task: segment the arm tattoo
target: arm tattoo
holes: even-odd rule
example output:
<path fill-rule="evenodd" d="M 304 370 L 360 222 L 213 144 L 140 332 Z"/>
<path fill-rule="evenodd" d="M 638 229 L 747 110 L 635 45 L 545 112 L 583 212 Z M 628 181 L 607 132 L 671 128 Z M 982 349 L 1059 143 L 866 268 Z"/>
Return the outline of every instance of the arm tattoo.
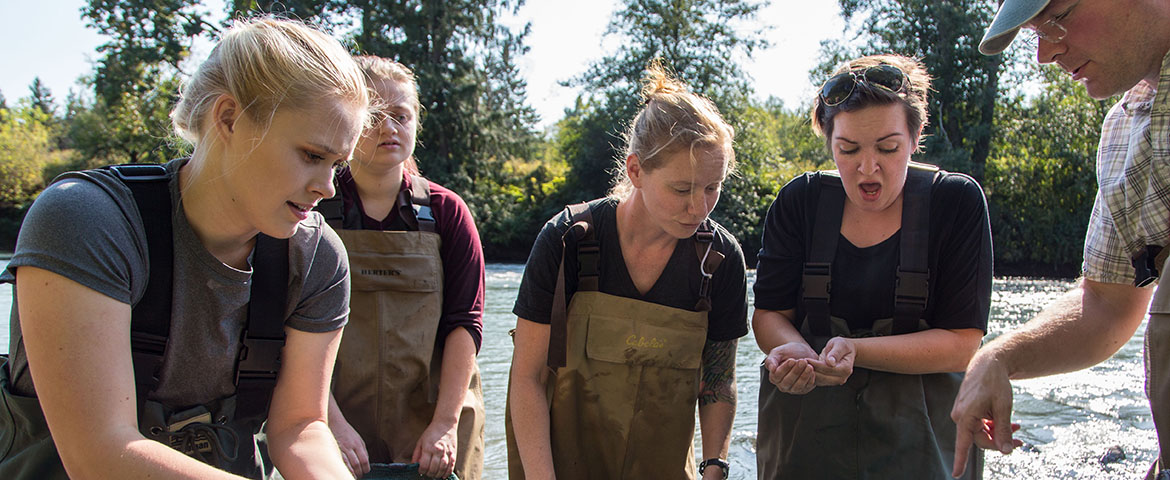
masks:
<path fill-rule="evenodd" d="M 699 397 L 699 407 L 720 401 L 736 406 L 737 400 L 735 377 L 735 360 L 738 338 L 726 341 L 706 341 L 702 355 L 702 370 Z"/>

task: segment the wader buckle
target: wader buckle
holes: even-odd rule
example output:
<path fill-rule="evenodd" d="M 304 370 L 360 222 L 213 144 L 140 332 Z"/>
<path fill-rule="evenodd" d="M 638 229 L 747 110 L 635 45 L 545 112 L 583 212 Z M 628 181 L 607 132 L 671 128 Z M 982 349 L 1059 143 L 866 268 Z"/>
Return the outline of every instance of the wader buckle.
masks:
<path fill-rule="evenodd" d="M 1160 275 L 1159 269 L 1162 265 L 1158 262 L 1159 258 L 1164 259 L 1161 255 L 1163 247 L 1156 245 L 1147 245 L 1145 248 L 1132 258 L 1131 262 L 1135 270 L 1135 276 L 1134 285 L 1138 287 L 1145 287 L 1157 280 Z"/>
<path fill-rule="evenodd" d="M 803 290 L 802 296 L 807 300 L 819 300 L 828 301 L 831 288 L 831 263 L 805 262 L 802 278 Z"/>
<path fill-rule="evenodd" d="M 929 284 L 929 274 L 925 272 L 906 271 L 899 269 L 897 273 L 897 283 L 895 289 L 896 303 L 906 303 L 916 305 L 925 306 L 927 301 Z"/>
<path fill-rule="evenodd" d="M 247 337 L 245 331 L 245 337 L 237 360 L 236 377 L 237 386 L 240 379 L 275 379 L 280 366 L 280 353 L 284 343 L 284 339 L 275 339 Z"/>

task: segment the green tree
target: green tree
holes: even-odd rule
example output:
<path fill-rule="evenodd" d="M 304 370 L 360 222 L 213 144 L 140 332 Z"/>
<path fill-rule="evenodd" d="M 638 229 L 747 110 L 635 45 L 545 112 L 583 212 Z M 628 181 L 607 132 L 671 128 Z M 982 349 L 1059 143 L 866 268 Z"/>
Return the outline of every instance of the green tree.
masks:
<path fill-rule="evenodd" d="M 93 87 L 95 96 L 91 104 L 79 103 L 70 130 L 72 139 L 81 156 L 81 167 L 121 162 L 162 162 L 182 153 L 172 134 L 168 115 L 176 98 L 182 62 L 188 57 L 191 46 L 198 36 L 219 31 L 216 26 L 205 21 L 205 14 L 197 0 L 91 0 L 82 10 L 82 16 L 90 26 L 110 39 L 96 50 L 102 55 L 88 83 Z"/>
<path fill-rule="evenodd" d="M 977 45 L 994 14 L 996 2 L 989 0 L 838 0 L 845 20 L 860 19 L 860 24 L 855 27 L 855 40 L 851 42 L 830 42 L 823 46 L 824 56 L 828 61 L 813 72 L 814 81 L 819 83 L 836 63 L 856 55 L 893 52 L 920 58 L 934 78 L 929 107 L 930 123 L 927 127 L 922 160 L 950 170 L 965 172 L 980 180 L 991 148 L 991 126 L 994 119 L 1000 72 L 1004 56 L 984 56 L 978 52 Z M 852 49 L 849 44 L 861 45 Z"/>
<path fill-rule="evenodd" d="M 54 154 L 51 150 L 51 117 L 31 101 L 26 101 L 16 108 L 0 111 L 0 208 L 6 209 L 22 207 L 32 199 L 44 186 L 42 171 L 54 158 Z"/>
<path fill-rule="evenodd" d="M 528 245 L 534 232 L 517 229 L 517 225 L 533 224 L 530 209 L 536 208 L 524 193 L 531 182 L 544 183 L 539 178 L 541 170 L 524 167 L 540 145 L 534 128 L 538 118 L 526 101 L 526 85 L 515 62 L 528 50 L 524 43 L 529 26 L 513 30 L 501 24 L 502 16 L 516 13 L 523 0 L 356 0 L 347 2 L 307 0 L 267 4 L 268 8 L 280 8 L 345 35 L 355 52 L 391 58 L 413 69 L 418 79 L 420 99 L 423 111 L 416 155 L 421 172 L 459 193 L 468 203 L 479 225 L 486 252 L 502 252 Z M 265 6 L 261 2 L 242 0 L 234 2 L 238 11 L 251 11 Z"/>
<path fill-rule="evenodd" d="M 1098 101 L 1089 97 L 1082 86 L 1055 66 L 1039 66 L 1029 61 L 1019 78 L 1043 85 L 1041 92 L 1030 97 L 1018 91 L 1001 99 L 995 122 L 995 141 L 984 184 L 995 240 L 996 267 L 999 272 L 1075 276 L 1079 270 L 1084 236 L 1097 189 L 1094 169 L 1101 124 L 1113 100 Z"/>
<path fill-rule="evenodd" d="M 614 14 L 604 35 L 621 39 L 617 52 L 592 63 L 585 72 L 566 83 L 584 87 L 591 101 L 579 102 L 578 110 L 565 115 L 585 115 L 578 123 L 582 131 L 571 133 L 579 144 L 571 146 L 565 157 L 573 170 L 567 192 L 572 199 L 593 198 L 605 194 L 611 178 L 614 159 L 620 156 L 624 141 L 621 137 L 622 130 L 641 107 L 639 94 L 641 79 L 647 65 L 652 59 L 659 58 L 695 91 L 712 99 L 724 114 L 729 117 L 749 98 L 752 91 L 745 72 L 735 60 L 750 57 L 755 51 L 768 45 L 763 36 L 764 28 L 755 23 L 757 12 L 766 3 L 747 0 L 627 0 Z"/>
<path fill-rule="evenodd" d="M 33 81 L 29 87 L 31 105 L 42 112 L 51 120 L 56 111 L 55 101 L 50 90 L 44 85 L 38 77 L 34 77 Z"/>
<path fill-rule="evenodd" d="M 6 110 L 8 109 L 7 105 L 6 100 L 2 92 L 0 92 L 0 111 Z"/>

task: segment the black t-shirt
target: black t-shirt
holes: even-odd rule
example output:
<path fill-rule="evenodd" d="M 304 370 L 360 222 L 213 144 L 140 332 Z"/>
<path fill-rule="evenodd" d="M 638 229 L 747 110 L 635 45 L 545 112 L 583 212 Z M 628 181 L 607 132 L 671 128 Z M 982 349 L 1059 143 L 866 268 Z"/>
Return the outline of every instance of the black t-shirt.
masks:
<path fill-rule="evenodd" d="M 929 296 L 924 318 L 931 327 L 948 329 L 977 328 L 985 331 L 989 313 L 992 281 L 992 244 L 986 204 L 981 188 L 972 178 L 961 174 L 940 172 L 932 186 L 930 213 L 928 264 L 929 270 Z M 806 173 L 788 183 L 779 193 L 767 215 L 754 290 L 756 307 L 769 310 L 797 309 L 796 319 L 804 319 L 804 312 L 800 305 L 801 280 L 821 189 L 818 173 Z M 832 269 L 831 315 L 846 319 L 852 329 L 871 328 L 875 320 L 893 317 L 895 280 L 901 230 L 879 244 L 864 248 L 855 247 L 843 236 L 839 237 Z"/>
<path fill-rule="evenodd" d="M 687 239 L 679 241 L 666 267 L 652 288 L 644 295 L 639 293 L 630 276 L 621 253 L 616 218 L 617 200 L 604 197 L 589 203 L 600 251 L 599 260 L 599 290 L 604 293 L 693 311 L 697 301 L 701 280 L 701 272 L 693 240 Z M 707 338 L 712 341 L 725 341 L 738 338 L 747 333 L 747 314 L 745 261 L 738 242 L 723 227 L 712 221 L 714 232 L 713 250 L 723 253 L 726 257 L 713 274 L 711 289 L 711 309 L 708 316 Z M 567 209 L 547 222 L 538 236 L 528 259 L 513 313 L 522 318 L 542 324 L 549 324 L 562 247 L 562 237 L 569 227 L 570 216 Z M 575 290 L 577 270 L 574 254 L 566 264 L 566 289 L 570 294 Z"/>

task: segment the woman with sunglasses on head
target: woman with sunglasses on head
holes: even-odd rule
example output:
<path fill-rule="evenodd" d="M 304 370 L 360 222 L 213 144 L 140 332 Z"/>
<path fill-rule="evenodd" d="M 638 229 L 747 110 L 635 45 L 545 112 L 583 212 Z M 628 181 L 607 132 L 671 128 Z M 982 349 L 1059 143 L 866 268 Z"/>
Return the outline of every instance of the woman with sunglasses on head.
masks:
<path fill-rule="evenodd" d="M 509 393 L 508 447 L 510 479 L 694 479 L 693 443 L 696 406 L 702 435 L 700 473 L 705 480 L 727 479 L 727 456 L 736 401 L 734 361 L 738 338 L 747 333 L 745 263 L 736 239 L 708 217 L 717 202 L 726 176 L 734 170 L 733 131 L 712 103 L 667 74 L 660 64 L 650 65 L 642 92 L 645 103 L 626 132 L 627 150 L 620 162 L 619 180 L 609 197 L 571 206 L 544 225 L 531 251 L 514 309 L 518 317 Z"/>
<path fill-rule="evenodd" d="M 351 478 L 327 423 L 327 398 L 334 359 L 349 310 L 349 274 L 344 245 L 312 208 L 319 200 L 333 196 L 333 175 L 351 154 L 369 114 L 369 97 L 361 71 L 340 43 L 321 32 L 294 21 L 262 18 L 236 21 L 185 84 L 171 117 L 178 134 L 193 144 L 192 156 L 167 163 L 75 172 L 62 175 L 36 199 L 21 227 L 14 255 L 0 281 L 13 283 L 12 355 L 0 369 L 0 440 L 0 477 L 6 480 L 84 478 L 141 479 L 275 478 L 274 465 L 286 479 Z M 262 455 L 256 438 L 264 424 L 268 455 Z"/>
<path fill-rule="evenodd" d="M 760 478 L 936 478 L 950 478 L 956 428 L 948 416 L 965 368 L 982 340 L 989 312 L 992 262 L 988 215 L 981 187 L 971 178 L 909 161 L 918 146 L 925 123 L 929 76 L 918 62 L 906 57 L 885 55 L 859 58 L 840 66 L 819 92 L 812 111 L 813 127 L 823 136 L 837 166 L 835 171 L 806 173 L 785 185 L 767 214 L 757 274 L 753 328 L 758 345 L 767 355 L 763 365 L 759 410 L 758 465 Z M 965 478 L 981 478 L 982 457 L 974 451 Z"/>

